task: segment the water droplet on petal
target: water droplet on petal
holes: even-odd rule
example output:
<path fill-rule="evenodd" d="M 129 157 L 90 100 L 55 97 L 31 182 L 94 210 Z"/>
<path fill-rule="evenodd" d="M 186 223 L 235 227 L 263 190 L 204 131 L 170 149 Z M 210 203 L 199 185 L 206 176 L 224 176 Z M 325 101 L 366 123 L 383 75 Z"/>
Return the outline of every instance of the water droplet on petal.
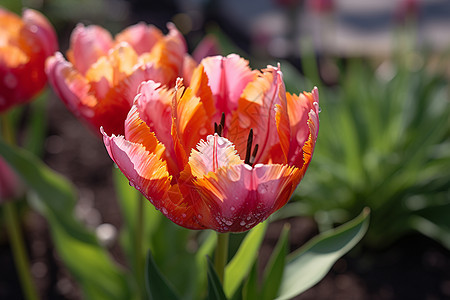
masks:
<path fill-rule="evenodd" d="M 198 214 L 197 217 L 200 221 L 203 217 L 201 214 Z"/>
<path fill-rule="evenodd" d="M 187 215 L 184 213 L 183 212 L 181 216 L 183 217 L 181 218 L 186 218 Z"/>
<path fill-rule="evenodd" d="M 219 137 L 218 136 L 217 142 L 219 146 L 223 146 L 225 144 L 225 140 L 223 138 Z"/>
<path fill-rule="evenodd" d="M 207 129 L 203 127 L 203 128 L 200 129 L 199 132 L 200 135 L 203 136 L 207 134 Z"/>
<path fill-rule="evenodd" d="M 225 223 L 226 225 L 230 226 L 234 223 L 232 221 L 228 220 L 226 220 Z"/>
<path fill-rule="evenodd" d="M 235 207 L 233 206 L 231 206 L 230 209 L 231 211 L 235 211 Z M 237 199 L 238 199 L 238 197 L 234 197 Z"/>
<path fill-rule="evenodd" d="M 164 215 L 167 215 L 168 213 L 167 209 L 163 207 L 161 210 Z"/>
<path fill-rule="evenodd" d="M 246 222 L 245 221 L 241 221 L 240 224 L 242 226 L 246 225 Z"/>

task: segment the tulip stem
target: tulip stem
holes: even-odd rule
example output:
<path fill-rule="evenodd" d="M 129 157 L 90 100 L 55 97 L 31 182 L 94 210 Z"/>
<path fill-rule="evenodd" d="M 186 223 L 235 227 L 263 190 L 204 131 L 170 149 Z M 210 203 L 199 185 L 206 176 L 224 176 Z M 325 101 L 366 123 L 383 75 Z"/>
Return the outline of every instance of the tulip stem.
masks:
<path fill-rule="evenodd" d="M 25 295 L 25 299 L 30 300 L 37 300 L 38 296 L 30 271 L 30 265 L 25 248 L 24 239 L 20 226 L 19 216 L 17 214 L 15 203 L 7 200 L 3 205 L 4 218 L 11 244 L 12 252 L 17 270 L 20 282 Z M 1 117 L 1 129 L 4 140 L 11 145 L 15 144 L 14 133 L 9 116 L 6 114 Z"/>
<path fill-rule="evenodd" d="M 228 258 L 229 233 L 218 233 L 217 236 L 217 244 L 215 254 L 215 268 L 218 276 L 222 284 L 224 283 L 224 278 L 225 268 Z"/>
<path fill-rule="evenodd" d="M 15 202 L 8 201 L 3 204 L 4 216 L 11 244 L 12 252 L 22 288 L 25 295 L 25 299 L 30 300 L 38 300 L 37 292 L 33 282 L 32 277 L 30 273 L 30 266 L 26 252 L 25 248 L 24 241 L 21 230 L 15 205 Z"/>

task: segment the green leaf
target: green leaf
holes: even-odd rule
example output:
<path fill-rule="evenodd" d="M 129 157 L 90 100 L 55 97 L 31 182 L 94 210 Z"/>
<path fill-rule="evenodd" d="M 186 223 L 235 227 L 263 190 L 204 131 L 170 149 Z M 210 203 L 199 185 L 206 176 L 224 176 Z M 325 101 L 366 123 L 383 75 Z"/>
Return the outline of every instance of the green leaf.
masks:
<path fill-rule="evenodd" d="M 208 300 L 225 300 L 227 299 L 224 293 L 222 285 L 215 270 L 214 266 L 209 257 L 207 257 L 208 271 Z"/>
<path fill-rule="evenodd" d="M 10 146 L 0 139 L 0 155 L 6 159 L 32 191 L 31 204 L 49 221 L 51 235 L 59 256 L 83 290 L 85 298 L 90 299 L 130 299 L 130 289 L 126 280 L 124 271 L 113 262 L 104 248 L 100 246 L 94 234 L 80 223 L 74 216 L 75 197 L 73 188 L 69 183 L 46 166 L 34 156 L 24 150 Z"/>
<path fill-rule="evenodd" d="M 242 292 L 242 299 L 249 300 L 256 300 L 260 299 L 260 293 L 258 283 L 258 260 L 256 260 L 254 264 L 244 285 Z"/>
<path fill-rule="evenodd" d="M 237 252 L 233 258 L 225 268 L 224 285 L 225 294 L 230 297 L 234 294 L 241 284 L 244 279 L 247 275 L 252 267 L 257 256 L 260 245 L 262 242 L 267 226 L 267 222 L 263 222 L 255 227 L 247 234 Z"/>
<path fill-rule="evenodd" d="M 411 217 L 411 221 L 412 227 L 423 234 L 440 242 L 446 247 L 450 250 L 450 203 L 446 203 L 438 206 L 428 207 L 414 213 Z"/>
<path fill-rule="evenodd" d="M 197 300 L 200 294 L 204 291 L 206 287 L 207 269 L 207 260 L 205 260 L 205 257 L 210 256 L 215 248 L 217 239 L 213 231 L 203 231 L 207 235 L 200 247 L 197 251 L 195 255 L 196 270 L 197 282 L 196 280 L 194 295 Z"/>
<path fill-rule="evenodd" d="M 288 250 L 288 237 L 290 229 L 290 225 L 286 223 L 283 228 L 281 235 L 277 244 L 275 248 L 265 269 L 264 275 L 264 279 L 262 293 L 262 300 L 271 300 L 275 298 L 278 293 L 280 286 L 285 265 L 285 260 Z"/>
<path fill-rule="evenodd" d="M 353 220 L 333 230 L 322 233 L 314 238 L 295 252 L 288 256 L 288 262 L 284 271 L 283 277 L 279 294 L 277 300 L 290 299 L 305 291 L 320 281 L 327 273 L 336 261 L 356 245 L 364 235 L 367 230 L 369 221 L 369 210 L 367 207 L 360 215 Z"/>
<path fill-rule="evenodd" d="M 147 290 L 149 295 L 151 299 L 156 300 L 162 299 L 175 300 L 180 299 L 164 276 L 162 275 L 157 266 L 150 251 L 148 251 L 146 267 L 146 276 Z"/>

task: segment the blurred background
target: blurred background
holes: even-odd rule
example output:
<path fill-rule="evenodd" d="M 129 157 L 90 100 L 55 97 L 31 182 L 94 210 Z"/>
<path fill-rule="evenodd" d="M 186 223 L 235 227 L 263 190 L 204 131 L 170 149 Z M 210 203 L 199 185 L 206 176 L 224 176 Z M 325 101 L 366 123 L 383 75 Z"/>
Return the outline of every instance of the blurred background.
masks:
<path fill-rule="evenodd" d="M 317 233 L 352 219 L 367 205 L 372 211 L 371 226 L 360 246 L 338 262 L 328 276 L 316 286 L 295 299 L 450 299 L 450 85 L 450 0 L 239 0 L 170 0 L 164 1 L 126 0 L 23 0 L 23 6 L 37 9 L 47 16 L 58 32 L 62 53 L 68 48 L 70 33 L 78 22 L 104 26 L 114 34 L 128 26 L 142 21 L 153 24 L 165 32 L 167 22 L 173 22 L 185 36 L 191 53 L 205 36 L 214 41 L 220 54 L 237 53 L 248 59 L 253 69 L 280 62 L 287 90 L 295 94 L 318 85 L 320 97 L 320 133 L 311 165 L 290 203 L 275 215 L 260 256 L 263 260 L 274 246 L 283 223 L 291 222 L 291 250 L 295 249 Z M 116 245 L 118 231 L 122 222 L 112 181 L 112 164 L 101 141 L 70 114 L 59 99 L 49 90 L 23 111 L 23 121 L 31 110 L 39 111 L 42 128 L 33 134 L 36 138 L 32 148 L 52 168 L 72 181 L 80 193 L 76 215 L 108 242 L 113 257 L 123 263 L 123 255 Z M 39 282 L 39 289 L 46 299 L 80 299 L 81 295 L 75 282 L 65 270 L 55 253 L 49 237 L 46 221 L 36 213 L 29 212 L 26 221 L 33 273 Z M 17 299 L 21 287 L 13 275 L 14 267 L 6 242 L 1 243 L 0 299 Z M 13 10 L 18 6 L 18 0 L 2 0 L 1 4 Z"/>

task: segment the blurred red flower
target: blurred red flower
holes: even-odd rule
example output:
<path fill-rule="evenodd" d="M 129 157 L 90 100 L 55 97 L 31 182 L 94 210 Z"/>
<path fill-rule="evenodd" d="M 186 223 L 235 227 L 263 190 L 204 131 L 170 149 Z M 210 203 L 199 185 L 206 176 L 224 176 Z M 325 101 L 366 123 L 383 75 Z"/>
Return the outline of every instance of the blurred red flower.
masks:
<path fill-rule="evenodd" d="M 46 58 L 54 53 L 58 48 L 57 39 L 56 34 L 52 26 L 43 15 L 36 11 L 31 9 L 25 9 L 22 18 L 0 7 L 0 113 L 15 105 L 19 105 L 32 99 L 32 97 L 42 90 L 46 83 L 47 79 L 45 73 L 45 62 Z"/>
<path fill-rule="evenodd" d="M 192 229 L 211 229 L 221 232 L 236 232 L 248 230 L 264 220 L 287 202 L 302 178 L 311 160 L 319 128 L 318 90 L 297 95 L 286 93 L 280 68 L 270 66 L 260 71 L 252 71 L 248 66 L 248 62 L 235 54 L 224 57 L 218 56 L 205 58 L 195 70 L 187 88 L 180 79 L 175 88 L 170 89 L 152 81 L 142 82 L 133 106 L 126 119 L 124 136 L 109 135 L 102 129 L 105 145 L 109 154 L 134 187 L 138 189 L 158 209 L 176 224 Z"/>

